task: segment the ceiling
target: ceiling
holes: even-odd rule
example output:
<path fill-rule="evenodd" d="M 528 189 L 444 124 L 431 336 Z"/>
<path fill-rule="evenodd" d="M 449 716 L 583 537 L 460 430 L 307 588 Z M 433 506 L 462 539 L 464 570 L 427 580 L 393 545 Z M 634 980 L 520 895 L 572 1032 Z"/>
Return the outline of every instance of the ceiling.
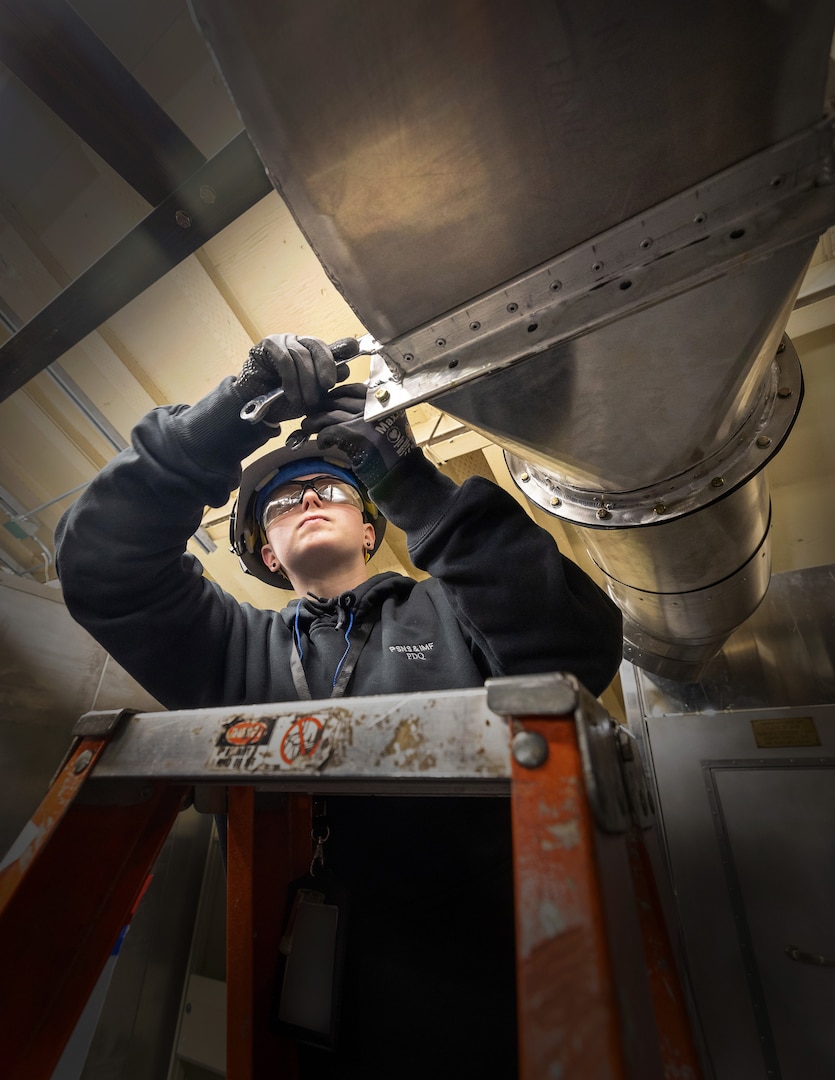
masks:
<path fill-rule="evenodd" d="M 240 367 L 249 347 L 268 333 L 291 331 L 333 339 L 365 332 L 351 308 L 333 286 L 278 195 L 272 190 L 183 0 L 0 0 L 0 522 L 0 572 L 54 584 L 52 536 L 57 520 L 72 498 L 127 441 L 133 424 L 154 405 L 193 401 Z M 774 570 L 831 563 L 835 554 L 835 476 L 835 264 L 831 231 L 821 238 L 788 328 L 803 363 L 808 393 L 795 430 L 768 468 L 774 504 Z M 517 496 L 499 448 L 424 402 L 412 410 L 413 426 L 425 451 L 457 481 L 475 473 L 490 476 Z M 212 577 L 241 599 L 271 607 L 281 596 L 252 578 L 244 578 L 228 551 L 228 507 L 207 510 L 202 528 L 189 545 Z M 599 578 L 572 527 L 528 507 L 576 559 Z M 374 567 L 412 572 L 401 536 L 392 528 Z M 352 374 L 365 378 L 365 361 L 357 360 Z"/>

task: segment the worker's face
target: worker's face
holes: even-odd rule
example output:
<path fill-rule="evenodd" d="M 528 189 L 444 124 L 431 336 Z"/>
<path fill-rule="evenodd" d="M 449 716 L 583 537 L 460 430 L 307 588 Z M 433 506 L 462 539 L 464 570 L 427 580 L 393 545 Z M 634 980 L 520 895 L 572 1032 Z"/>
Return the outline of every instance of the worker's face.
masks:
<path fill-rule="evenodd" d="M 266 528 L 268 543 L 261 548 L 262 559 L 269 570 L 276 570 L 280 567 L 287 576 L 309 576 L 318 574 L 338 562 L 350 561 L 356 554 L 361 556 L 374 545 L 374 527 L 363 520 L 362 511 L 352 502 L 329 501 L 321 497 L 314 487 L 308 487 L 303 492 L 300 501 L 290 509 L 269 520 Z M 306 480 L 312 480 L 324 474 L 313 473 L 294 482 L 301 488 Z"/>

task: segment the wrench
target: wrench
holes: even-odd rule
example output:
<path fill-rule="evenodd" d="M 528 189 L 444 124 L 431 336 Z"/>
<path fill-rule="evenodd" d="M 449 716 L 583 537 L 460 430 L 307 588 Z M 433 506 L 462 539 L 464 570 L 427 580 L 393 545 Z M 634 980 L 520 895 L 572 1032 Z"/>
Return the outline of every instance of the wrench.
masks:
<path fill-rule="evenodd" d="M 337 361 L 344 361 L 359 355 L 371 355 L 380 351 L 382 347 L 369 333 L 361 337 L 358 342 L 356 338 L 343 338 L 328 347 Z M 240 418 L 251 423 L 256 423 L 262 420 L 269 410 L 273 403 L 283 396 L 284 391 L 280 386 L 273 390 L 252 399 L 241 409 Z M 265 422 L 269 426 L 276 426 Z"/>

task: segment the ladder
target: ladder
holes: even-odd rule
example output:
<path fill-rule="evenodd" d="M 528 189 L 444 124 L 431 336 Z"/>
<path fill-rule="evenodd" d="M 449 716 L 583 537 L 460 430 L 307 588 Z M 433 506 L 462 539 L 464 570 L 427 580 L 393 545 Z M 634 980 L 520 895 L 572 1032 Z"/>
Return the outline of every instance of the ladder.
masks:
<path fill-rule="evenodd" d="M 521 1080 L 654 1080 L 670 1076 L 698 1080 L 702 1073 L 661 905 L 654 808 L 635 740 L 571 675 L 549 674 L 491 680 L 481 689 L 157 713 L 91 712 L 77 721 L 72 744 L 42 803 L 5 859 L 0 874 L 0 946 L 6 1003 L 0 1013 L 0 1074 L 7 1080 L 48 1080 L 176 817 L 197 796 L 197 806 L 228 811 L 227 904 L 227 1078 L 296 1077 L 294 1043 L 271 1033 L 267 1019 L 289 883 L 309 868 L 312 797 L 349 790 L 364 793 L 510 795 L 514 859 L 519 1062 Z"/>

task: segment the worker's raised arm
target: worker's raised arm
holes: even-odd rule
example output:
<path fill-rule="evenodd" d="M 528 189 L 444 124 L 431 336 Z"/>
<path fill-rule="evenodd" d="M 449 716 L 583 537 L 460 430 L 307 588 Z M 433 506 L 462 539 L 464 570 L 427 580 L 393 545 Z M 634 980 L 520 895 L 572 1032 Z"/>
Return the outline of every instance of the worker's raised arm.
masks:
<path fill-rule="evenodd" d="M 561 554 L 554 539 L 525 513 L 512 497 L 487 479 L 472 477 L 460 487 L 434 467 L 417 448 L 404 412 L 367 423 L 362 417 L 366 387 L 349 385 L 330 391 L 328 410 L 305 418 L 300 429 L 317 437 L 320 446 L 336 446 L 351 457 L 353 468 L 387 517 L 406 532 L 413 563 L 439 581 L 465 633 L 469 636 L 485 677 L 559 670 L 573 673 L 593 694 L 602 692 L 617 672 L 622 651 L 622 620 L 618 608 L 579 567 Z"/>
<path fill-rule="evenodd" d="M 150 412 L 133 428 L 132 445 L 108 464 L 63 516 L 56 531 L 56 562 L 67 607 L 72 615 L 144 686 L 166 705 L 215 703 L 245 697 L 244 659 L 229 655 L 229 630 L 240 617 L 237 603 L 202 575 L 202 564 L 185 550 L 189 539 L 199 527 L 206 506 L 223 506 L 240 483 L 241 461 L 278 432 L 277 424 L 312 407 L 338 377 L 337 365 L 323 341 L 282 334 L 266 339 L 252 350 L 238 378 L 228 378 L 196 404 L 161 407 Z M 252 396 L 280 387 L 285 391 L 268 416 L 272 426 L 246 423 L 239 414 Z"/>

